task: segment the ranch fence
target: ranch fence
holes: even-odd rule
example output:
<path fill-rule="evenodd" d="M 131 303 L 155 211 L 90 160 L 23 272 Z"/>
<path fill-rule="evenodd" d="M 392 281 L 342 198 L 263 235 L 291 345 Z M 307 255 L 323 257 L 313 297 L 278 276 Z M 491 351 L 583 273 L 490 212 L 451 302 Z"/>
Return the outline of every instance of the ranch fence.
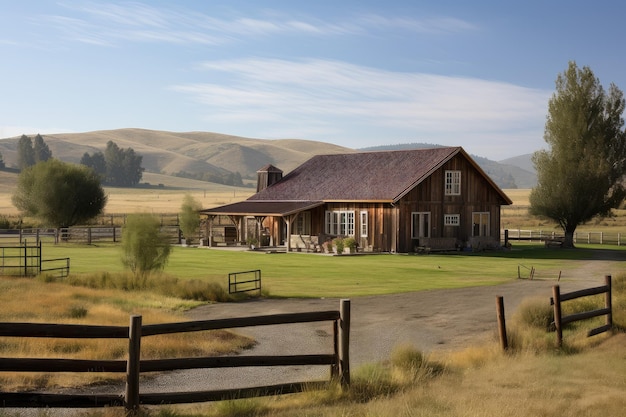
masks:
<path fill-rule="evenodd" d="M 250 271 L 237 272 L 229 273 L 228 277 L 229 281 L 228 287 L 229 289 L 229 294 L 254 291 L 259 291 L 259 295 L 261 292 L 261 270 L 252 270 Z M 242 276 L 244 278 L 239 278 Z"/>
<path fill-rule="evenodd" d="M 0 358 L 0 371 L 21 372 L 97 372 L 126 373 L 126 387 L 123 395 L 107 394 L 60 394 L 41 392 L 0 392 L 0 406 L 15 408 L 87 408 L 113 406 L 124 406 L 127 411 L 135 411 L 142 405 L 174 404 L 215 401 L 301 392 L 306 389 L 325 389 L 334 380 L 340 381 L 344 386 L 350 384 L 349 349 L 350 317 L 350 300 L 341 300 L 339 310 L 268 315 L 249 317 L 148 325 L 142 325 L 142 316 L 131 316 L 129 326 L 106 326 L 18 323 L 0 323 L 0 337 L 95 339 L 129 339 L 128 360 L 99 360 L 20 358 Z M 149 360 L 141 360 L 141 338 L 156 335 L 258 326 L 316 322 L 331 321 L 333 325 L 333 352 L 307 355 L 243 356 L 178 358 Z M 150 372 L 162 372 L 189 369 L 244 367 L 304 366 L 330 366 L 330 380 L 313 381 L 210 391 L 151 393 L 140 392 L 140 374 Z"/>
<path fill-rule="evenodd" d="M 0 275 L 7 276 L 35 276 L 43 273 L 60 278 L 67 277 L 70 271 L 70 258 L 42 259 L 42 253 L 41 240 L 34 244 L 30 244 L 25 240 L 22 245 L 4 246 L 0 246 Z"/>
<path fill-rule="evenodd" d="M 503 232 L 502 238 L 506 245 L 510 241 L 517 241 L 542 242 L 555 243 L 560 241 L 564 235 L 560 232 L 540 230 L 506 229 Z M 573 238 L 574 243 L 596 244 L 603 245 L 614 245 L 621 246 L 626 244 L 626 234 L 615 232 L 599 232 L 589 231 L 587 232 L 575 232 Z"/>
<path fill-rule="evenodd" d="M 611 275 L 605 277 L 605 285 L 597 287 L 585 289 L 564 294 L 560 294 L 560 288 L 558 285 L 553 287 L 553 296 L 550 301 L 554 308 L 554 320 L 556 331 L 558 348 L 562 346 L 563 338 L 563 327 L 570 323 L 605 315 L 606 319 L 605 325 L 593 329 L 588 332 L 588 337 L 612 330 L 612 306 Z M 571 314 L 566 316 L 562 316 L 562 303 L 566 301 L 594 295 L 605 294 L 605 308 Z"/>
<path fill-rule="evenodd" d="M 14 242 L 22 244 L 26 241 L 33 241 L 38 242 L 43 241 L 57 243 L 62 242 L 69 243 L 86 244 L 90 245 L 99 242 L 109 242 L 116 243 L 121 241 L 123 227 L 119 226 L 81 226 L 80 227 L 54 228 L 5 229 L 0 229 L 0 238 L 2 242 Z M 178 226 L 162 225 L 161 230 L 172 244 L 180 244 L 182 237 L 181 232 Z"/>

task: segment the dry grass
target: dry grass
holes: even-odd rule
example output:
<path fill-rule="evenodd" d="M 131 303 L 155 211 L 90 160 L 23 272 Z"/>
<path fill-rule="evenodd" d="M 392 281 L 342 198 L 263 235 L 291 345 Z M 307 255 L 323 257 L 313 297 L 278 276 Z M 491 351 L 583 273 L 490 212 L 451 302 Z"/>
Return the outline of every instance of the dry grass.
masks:
<path fill-rule="evenodd" d="M 521 417 L 529 416 L 556 417 L 567 416 L 578 417 L 623 415 L 626 399 L 623 394 L 626 384 L 626 363 L 623 359 L 623 345 L 626 341 L 626 335 L 620 334 L 605 340 L 597 346 L 576 354 L 569 355 L 546 353 L 540 355 L 527 353 L 506 354 L 491 348 L 473 348 L 453 355 L 443 367 L 435 362 L 431 364 L 437 372 L 421 373 L 419 377 L 408 377 L 415 372 L 399 368 L 371 365 L 354 372 L 352 388 L 344 394 L 338 389 L 265 399 L 250 399 L 211 404 L 178 406 L 158 410 L 169 417 L 184 416 L 204 416 L 211 417 L 250 416 L 281 417 L 304 416 L 329 417 L 341 416 L 350 417 L 416 417 Z"/>
<path fill-rule="evenodd" d="M 31 279 L 19 279 L 1 278 L 0 283 L 0 301 L 3 307 L 0 311 L 0 322 L 33 322 L 110 325 L 128 326 L 130 315 L 142 314 L 144 324 L 185 321 L 181 314 L 173 312 L 184 306 L 190 307 L 191 303 L 168 297 L 152 295 L 145 292 L 127 292 L 116 290 L 97 290 L 54 283 L 44 283 Z M 3 338 L 0 345 L 3 357 L 71 358 L 78 359 L 124 359 L 128 348 L 128 340 L 50 339 Z M 142 357 L 146 359 L 169 357 L 208 356 L 238 351 L 251 345 L 251 340 L 226 331 L 206 332 L 155 336 L 146 338 L 142 342 Z M 68 387 L 84 384 L 99 383 L 113 379 L 122 380 L 124 375 L 94 374 L 31 374 L 1 373 L 0 386 L 5 390 L 21 390 L 42 387 Z"/>

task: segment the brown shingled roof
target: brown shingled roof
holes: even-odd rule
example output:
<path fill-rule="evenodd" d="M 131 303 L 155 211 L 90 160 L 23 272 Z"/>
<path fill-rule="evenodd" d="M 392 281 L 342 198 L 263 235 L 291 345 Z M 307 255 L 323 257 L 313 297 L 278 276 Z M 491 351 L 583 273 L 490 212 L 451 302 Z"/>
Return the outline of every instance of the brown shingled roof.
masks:
<path fill-rule="evenodd" d="M 459 147 L 440 147 L 440 148 L 394 151 L 353 153 L 315 156 L 310 159 L 285 176 L 282 180 L 250 197 L 248 201 L 281 200 L 342 201 L 372 201 L 391 202 L 396 201 L 435 170 L 459 152 L 465 152 Z"/>

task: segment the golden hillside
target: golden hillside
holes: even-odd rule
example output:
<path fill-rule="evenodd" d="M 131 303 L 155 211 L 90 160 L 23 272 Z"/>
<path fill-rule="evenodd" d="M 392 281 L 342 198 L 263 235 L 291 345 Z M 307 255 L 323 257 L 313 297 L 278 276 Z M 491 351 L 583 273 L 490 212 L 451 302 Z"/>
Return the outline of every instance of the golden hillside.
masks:
<path fill-rule="evenodd" d="M 354 150 L 327 143 L 306 140 L 288 139 L 273 140 L 246 138 L 209 132 L 186 132 L 182 133 L 131 128 L 123 129 L 77 133 L 42 135 L 55 158 L 70 162 L 79 162 L 85 152 L 91 154 L 98 151 L 104 151 L 107 142 L 112 140 L 121 148 L 133 148 L 136 153 L 143 156 L 143 166 L 146 172 L 169 174 L 184 171 L 192 173 L 203 172 L 238 172 L 244 177 L 255 177 L 257 169 L 271 163 L 287 173 L 314 155 L 353 152 Z M 0 151 L 8 167 L 15 166 L 17 161 L 17 144 L 19 137 L 0 140 Z M 29 134 L 32 140 L 37 134 Z"/>

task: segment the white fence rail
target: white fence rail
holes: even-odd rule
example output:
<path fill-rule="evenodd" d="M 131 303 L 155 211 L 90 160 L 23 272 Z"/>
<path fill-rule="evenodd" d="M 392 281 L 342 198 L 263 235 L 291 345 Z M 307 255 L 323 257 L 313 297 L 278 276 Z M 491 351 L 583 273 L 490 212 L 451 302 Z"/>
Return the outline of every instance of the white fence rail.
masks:
<path fill-rule="evenodd" d="M 599 232 L 590 231 L 586 232 L 574 232 L 574 243 L 598 244 L 603 245 L 614 245 L 621 246 L 626 244 L 626 234 L 615 232 Z M 554 231 L 522 229 L 508 229 L 508 240 L 535 241 L 540 242 L 564 235 L 561 231 Z M 505 231 L 502 231 L 503 240 Z"/>

